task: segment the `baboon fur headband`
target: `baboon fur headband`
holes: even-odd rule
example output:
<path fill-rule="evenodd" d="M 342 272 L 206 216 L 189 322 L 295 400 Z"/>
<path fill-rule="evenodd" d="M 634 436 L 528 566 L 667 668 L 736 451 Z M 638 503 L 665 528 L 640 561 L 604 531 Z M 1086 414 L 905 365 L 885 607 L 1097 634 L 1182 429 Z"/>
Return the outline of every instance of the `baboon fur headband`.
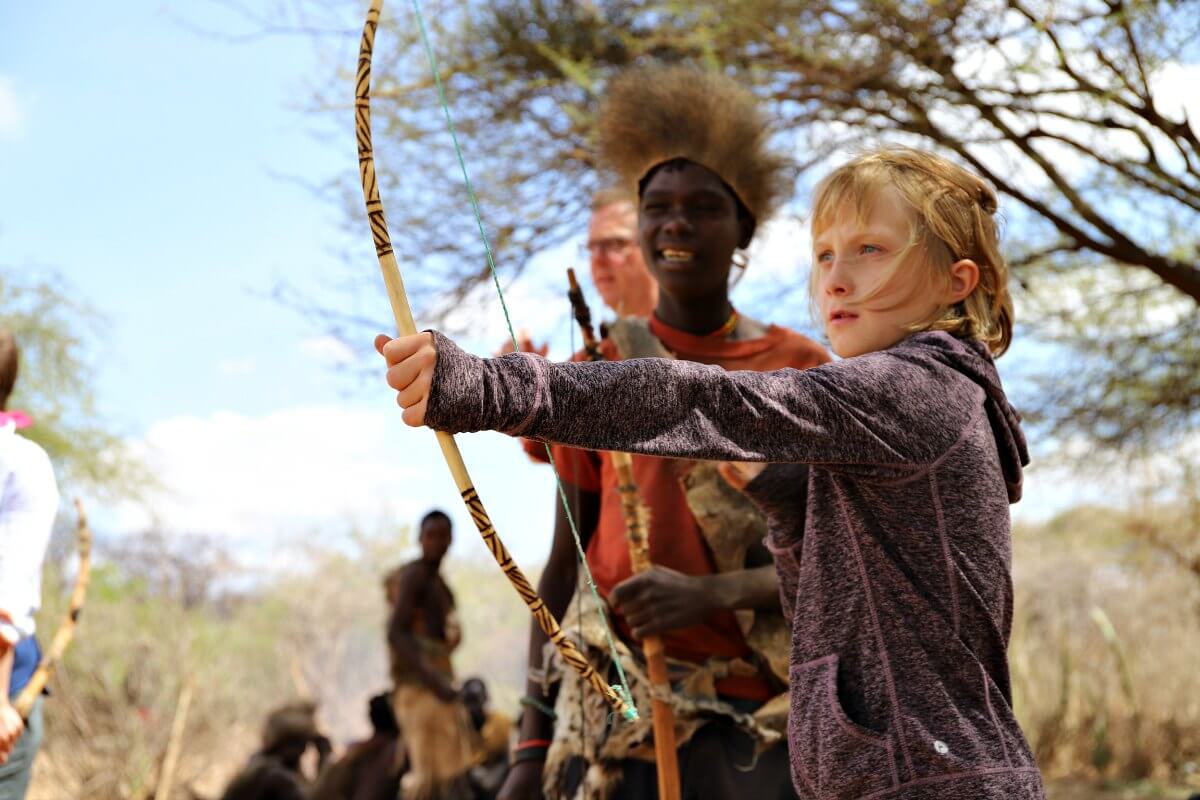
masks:
<path fill-rule="evenodd" d="M 598 145 L 600 166 L 616 173 L 622 184 L 635 191 L 640 181 L 656 165 L 681 157 L 710 169 L 730 187 L 757 222 L 767 219 L 787 192 L 785 172 L 786 160 L 767 146 L 771 127 L 752 93 L 727 76 L 680 66 L 629 70 L 611 80 L 598 120 Z"/>

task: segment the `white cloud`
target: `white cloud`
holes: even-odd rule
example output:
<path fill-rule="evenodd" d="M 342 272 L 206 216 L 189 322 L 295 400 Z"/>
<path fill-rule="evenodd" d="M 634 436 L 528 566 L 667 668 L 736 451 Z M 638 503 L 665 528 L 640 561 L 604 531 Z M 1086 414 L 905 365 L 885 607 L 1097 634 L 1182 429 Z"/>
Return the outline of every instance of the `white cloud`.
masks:
<path fill-rule="evenodd" d="M 228 358 L 220 360 L 217 364 L 217 372 L 223 376 L 234 377 L 239 377 L 253 374 L 257 369 L 257 363 L 255 359 L 251 357 L 243 357 L 241 358 Z"/>
<path fill-rule="evenodd" d="M 282 410 L 257 418 L 222 411 L 206 418 L 180 417 L 155 423 L 133 446 L 166 488 L 150 509 L 123 509 L 123 527 L 136 528 L 154 521 L 171 530 L 209 533 L 237 538 L 303 531 L 360 514 L 409 509 L 386 490 L 414 471 L 389 455 L 384 444 L 385 419 L 381 413 L 319 407 Z"/>
<path fill-rule="evenodd" d="M 1035 459 L 1026 471 L 1023 498 L 1012 510 L 1014 519 L 1033 522 L 1045 520 L 1074 506 L 1086 504 L 1129 509 L 1148 504 L 1178 502 L 1188 488 L 1188 467 L 1200 464 L 1200 434 L 1191 434 L 1178 438 L 1169 450 L 1136 460 L 1123 460 L 1095 449 L 1095 445 L 1082 436 L 1057 444 L 1057 454 Z"/>
<path fill-rule="evenodd" d="M 0 74 L 0 139 L 18 139 L 23 136 L 26 126 L 26 112 L 22 102 L 11 79 Z"/>
<path fill-rule="evenodd" d="M 324 365 L 340 366 L 352 363 L 355 359 L 355 352 L 340 339 L 329 335 L 323 335 L 304 339 L 300 344 L 302 352 L 316 361 Z"/>
<path fill-rule="evenodd" d="M 1200 91 L 1196 90 L 1200 82 L 1200 64 L 1182 64 L 1178 62 L 1170 62 L 1162 67 L 1151 80 L 1156 108 L 1160 113 L 1176 119 L 1180 118 L 1182 111 L 1186 111 L 1192 130 L 1200 134 Z"/>
<path fill-rule="evenodd" d="M 133 446 L 166 488 L 149 506 L 126 505 L 92 514 L 97 530 L 118 534 L 136 532 L 152 525 L 171 533 L 200 533 L 223 537 L 237 554 L 255 563 L 285 565 L 296 556 L 285 545 L 301 537 L 324 540 L 343 535 L 356 525 L 379 531 L 381 525 L 412 525 L 429 508 L 442 508 L 454 519 L 456 534 L 452 555 L 457 559 L 488 560 L 446 467 L 433 434 L 404 426 L 394 406 L 383 404 L 377 408 L 301 407 L 253 417 L 223 411 L 207 417 L 179 417 L 155 423 Z M 549 468 L 529 462 L 514 439 L 491 433 L 456 436 L 477 488 L 501 537 L 527 571 L 542 563 L 548 553 L 557 501 Z M 1180 486 L 1180 457 L 1200 458 L 1199 435 L 1134 471 L 1118 467 L 1085 473 L 1068 464 L 1039 458 L 1027 473 L 1024 499 L 1012 509 L 1016 520 L 1043 520 L 1080 502 L 1128 506 L 1151 493 Z"/>
<path fill-rule="evenodd" d="M 172 533 L 202 533 L 226 538 L 242 554 L 261 555 L 288 538 L 345 534 L 354 524 L 377 527 L 380 523 L 413 524 L 428 509 L 439 506 L 450 514 L 456 524 L 455 555 L 471 558 L 486 558 L 470 518 L 449 475 L 436 439 L 429 431 L 406 428 L 396 407 L 386 403 L 374 408 L 317 406 L 283 409 L 258 417 L 222 411 L 206 417 L 179 417 L 154 423 L 132 446 L 165 487 L 147 506 L 126 504 L 109 514 L 97 513 L 98 528 L 129 534 L 153 525 Z M 501 535 L 522 562 L 533 564 L 545 559 L 551 537 L 553 492 L 549 469 L 530 463 L 514 440 L 499 434 L 458 436 L 468 467 Z"/>
<path fill-rule="evenodd" d="M 1021 501 L 1011 507 L 1012 518 L 1016 521 L 1033 523 L 1046 521 L 1058 514 L 1078 505 L 1088 504 L 1111 505 L 1115 498 L 1105 490 L 1113 488 L 1098 481 L 1090 481 L 1083 479 L 1072 469 L 1063 465 L 1042 463 L 1036 460 L 1025 470 Z"/>

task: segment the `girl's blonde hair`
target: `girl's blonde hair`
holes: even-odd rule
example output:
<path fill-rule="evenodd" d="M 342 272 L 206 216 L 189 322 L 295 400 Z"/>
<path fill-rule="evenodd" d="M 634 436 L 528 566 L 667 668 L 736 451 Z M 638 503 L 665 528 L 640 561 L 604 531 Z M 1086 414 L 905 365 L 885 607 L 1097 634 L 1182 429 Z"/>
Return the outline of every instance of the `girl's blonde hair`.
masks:
<path fill-rule="evenodd" d="M 970 259 L 979 266 L 979 284 L 967 298 L 951 307 L 940 309 L 934 317 L 914 325 L 914 330 L 943 330 L 960 337 L 980 339 L 996 357 L 1004 353 L 1011 341 L 1013 328 L 1013 305 L 1008 289 L 1008 270 L 999 248 L 996 193 L 982 179 L 941 157 L 928 152 L 896 148 L 867 153 L 836 169 L 816 186 L 811 229 L 815 240 L 848 207 L 854 208 L 859 219 L 865 222 L 882 190 L 892 190 L 913 213 L 909 248 L 922 256 L 913 266 L 925 268 L 916 285 L 943 285 L 949 278 L 948 268 L 959 259 Z M 892 269 L 908 264 L 909 259 L 897 258 Z M 809 287 L 815 299 L 816 269 Z M 886 278 L 876 292 L 891 281 Z"/>

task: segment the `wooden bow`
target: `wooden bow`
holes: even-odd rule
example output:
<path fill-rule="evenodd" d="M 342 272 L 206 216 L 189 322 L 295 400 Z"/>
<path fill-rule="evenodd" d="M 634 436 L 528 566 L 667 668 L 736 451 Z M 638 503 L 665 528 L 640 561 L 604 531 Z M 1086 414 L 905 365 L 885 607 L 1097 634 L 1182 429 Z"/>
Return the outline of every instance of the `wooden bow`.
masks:
<path fill-rule="evenodd" d="M 646 636 L 641 643 L 646 660 L 648 677 L 653 688 L 652 714 L 659 800 L 679 800 L 681 793 L 673 710 L 666 698 L 672 692 L 667 670 L 664 644 L 660 636 Z M 639 490 L 634 478 L 631 455 L 625 452 L 608 451 L 616 474 L 633 574 L 645 572 L 652 567 L 649 551 L 649 510 L 641 500 Z M 572 268 L 568 270 L 569 290 L 568 294 L 574 314 L 582 335 L 585 351 L 591 361 L 603 361 L 604 357 L 594 333 L 590 311 Z"/>
<path fill-rule="evenodd" d="M 83 609 L 90 577 L 90 560 L 92 537 L 81 501 L 75 499 L 75 506 L 78 514 L 77 531 L 77 541 L 79 564 L 74 586 L 67 611 L 50 645 L 32 676 L 12 704 L 22 719 L 27 719 L 36 701 L 41 694 L 74 636 L 78 621 Z"/>
<path fill-rule="evenodd" d="M 454 438 L 446 432 L 436 432 L 437 439 L 453 478 L 481 536 L 496 561 L 526 605 L 541 629 L 557 649 L 562 659 L 598 692 L 604 696 L 613 709 L 626 719 L 636 719 L 637 713 L 631 702 L 601 677 L 571 640 L 566 637 L 559 624 L 516 563 L 499 537 L 474 487 Z M 379 193 L 373 156 L 370 116 L 370 77 L 374 40 L 382 7 L 382 0 L 371 0 L 363 32 L 357 69 L 355 115 L 360 172 L 367 214 L 385 286 L 398 330 L 401 335 L 414 335 L 417 331 L 389 234 Z"/>

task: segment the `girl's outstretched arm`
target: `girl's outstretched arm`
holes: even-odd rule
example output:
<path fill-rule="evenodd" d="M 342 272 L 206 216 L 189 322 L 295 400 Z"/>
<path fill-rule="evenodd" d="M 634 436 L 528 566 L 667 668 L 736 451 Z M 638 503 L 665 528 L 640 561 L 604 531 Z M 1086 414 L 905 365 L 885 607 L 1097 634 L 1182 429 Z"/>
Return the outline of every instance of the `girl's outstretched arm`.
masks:
<path fill-rule="evenodd" d="M 773 372 L 728 372 L 717 366 L 659 359 L 557 364 L 523 353 L 485 360 L 466 353 L 438 333 L 404 338 L 380 345 L 389 362 L 389 383 L 399 391 L 407 422 L 450 432 L 491 430 L 590 449 L 624 451 L 657 456 L 713 460 L 799 462 L 869 469 L 904 467 L 931 462 L 950 445 L 973 409 L 965 406 L 961 381 L 932 365 L 884 351 L 807 370 L 786 369 Z"/>

